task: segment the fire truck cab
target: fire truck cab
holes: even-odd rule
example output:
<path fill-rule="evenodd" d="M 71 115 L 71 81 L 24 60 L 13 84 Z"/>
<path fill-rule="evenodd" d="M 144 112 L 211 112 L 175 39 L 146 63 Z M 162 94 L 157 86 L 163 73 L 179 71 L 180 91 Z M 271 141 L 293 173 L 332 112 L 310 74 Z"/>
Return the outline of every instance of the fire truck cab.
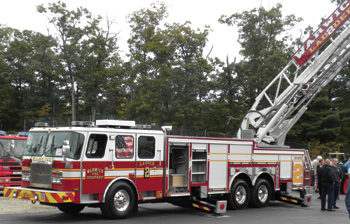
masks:
<path fill-rule="evenodd" d="M 20 133 L 16 136 L 12 136 L 6 135 L 6 131 L 0 131 L 0 194 L 3 194 L 5 186 L 6 187 L 21 186 L 21 175 L 22 173 L 21 160 L 26 142 L 27 137 L 24 133 Z"/>
<path fill-rule="evenodd" d="M 42 204 L 53 205 L 65 213 L 79 213 L 85 206 L 99 207 L 104 215 L 111 218 L 123 218 L 137 210 L 138 203 L 151 202 L 168 202 L 183 206 L 192 206 L 220 214 L 226 211 L 226 202 L 231 209 L 244 209 L 249 203 L 257 207 L 266 207 L 271 200 L 294 200 L 297 204 L 308 205 L 312 197 L 307 192 L 310 166 L 306 150 L 293 150 L 288 148 L 260 147 L 252 140 L 171 136 L 166 133 L 170 128 L 165 126 L 162 130 L 144 130 L 133 121 L 97 120 L 95 125 L 91 123 L 76 122 L 75 126 L 54 128 L 44 127 L 37 127 L 30 130 L 23 158 L 22 179 L 22 186 L 6 188 L 4 195 L 8 197 L 37 201 Z M 292 199 L 286 194 L 287 188 L 300 192 L 298 199 Z"/>

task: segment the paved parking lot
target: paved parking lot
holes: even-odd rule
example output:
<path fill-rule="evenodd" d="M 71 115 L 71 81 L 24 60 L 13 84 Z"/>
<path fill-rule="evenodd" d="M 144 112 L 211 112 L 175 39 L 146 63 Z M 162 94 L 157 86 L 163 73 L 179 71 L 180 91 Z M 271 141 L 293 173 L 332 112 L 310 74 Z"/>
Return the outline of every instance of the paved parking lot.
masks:
<path fill-rule="evenodd" d="M 345 207 L 344 200 L 345 196 L 341 195 L 337 205 L 341 208 L 334 212 L 320 211 L 320 200 L 314 198 L 310 207 L 303 207 L 276 201 L 271 203 L 267 208 L 247 208 L 243 210 L 229 210 L 224 216 L 214 216 L 196 209 L 190 209 L 178 207 L 167 203 L 153 204 L 143 204 L 139 206 L 139 212 L 123 220 L 108 220 L 103 217 L 99 209 L 93 208 L 85 208 L 79 215 L 71 216 L 62 213 L 55 208 L 38 205 L 33 205 L 28 201 L 24 201 L 16 199 L 0 198 L 0 210 L 3 211 L 4 206 L 9 208 L 7 214 L 1 213 L 0 218 L 0 224 L 16 224 L 22 222 L 27 224 L 32 223 L 76 223 L 102 222 L 107 224 L 124 223 L 133 223 L 152 224 L 156 223 L 179 224 L 191 223 L 210 224 L 215 223 L 264 224 L 288 224 L 293 223 L 304 224 L 311 224 L 315 223 L 320 224 L 349 223 L 349 217 Z"/>

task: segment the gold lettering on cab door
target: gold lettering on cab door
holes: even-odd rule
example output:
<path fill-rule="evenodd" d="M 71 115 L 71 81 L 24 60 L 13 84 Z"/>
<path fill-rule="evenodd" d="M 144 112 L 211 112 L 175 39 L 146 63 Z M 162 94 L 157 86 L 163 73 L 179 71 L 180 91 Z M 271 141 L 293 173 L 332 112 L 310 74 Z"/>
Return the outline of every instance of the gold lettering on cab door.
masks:
<path fill-rule="evenodd" d="M 103 179 L 104 175 L 104 170 L 99 168 L 91 168 L 87 170 L 86 171 L 86 179 Z"/>

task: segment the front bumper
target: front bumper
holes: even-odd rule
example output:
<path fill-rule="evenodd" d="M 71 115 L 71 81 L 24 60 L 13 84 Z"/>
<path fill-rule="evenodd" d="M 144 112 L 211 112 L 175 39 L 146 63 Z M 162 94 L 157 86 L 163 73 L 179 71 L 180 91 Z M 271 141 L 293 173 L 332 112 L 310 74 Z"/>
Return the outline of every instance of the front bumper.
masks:
<path fill-rule="evenodd" d="M 37 190 L 29 188 L 15 187 L 4 188 L 4 197 L 15 198 L 26 200 L 36 201 L 44 203 L 54 204 L 63 203 L 74 203 L 75 201 L 75 192 L 63 192 L 48 190 Z"/>

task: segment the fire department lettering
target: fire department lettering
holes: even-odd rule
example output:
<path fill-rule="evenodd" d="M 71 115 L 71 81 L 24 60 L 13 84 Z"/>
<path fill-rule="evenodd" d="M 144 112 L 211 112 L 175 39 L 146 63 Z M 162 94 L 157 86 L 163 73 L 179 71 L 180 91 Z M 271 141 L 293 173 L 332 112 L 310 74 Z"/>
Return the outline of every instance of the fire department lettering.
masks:
<path fill-rule="evenodd" d="M 51 163 L 52 161 L 52 157 L 33 157 L 33 161 L 47 162 Z"/>
<path fill-rule="evenodd" d="M 325 20 L 325 21 L 304 43 L 293 56 L 296 62 L 301 66 L 329 39 L 335 32 L 350 16 L 350 0 L 345 0 L 334 12 L 329 18 Z"/>
<path fill-rule="evenodd" d="M 143 162 L 140 162 L 139 165 L 141 167 L 147 165 L 155 166 L 154 163 L 154 161 L 147 161 Z"/>
<path fill-rule="evenodd" d="M 89 179 L 103 179 L 104 175 L 104 170 L 99 168 L 91 168 L 87 170 L 86 171 L 86 178 Z"/>

